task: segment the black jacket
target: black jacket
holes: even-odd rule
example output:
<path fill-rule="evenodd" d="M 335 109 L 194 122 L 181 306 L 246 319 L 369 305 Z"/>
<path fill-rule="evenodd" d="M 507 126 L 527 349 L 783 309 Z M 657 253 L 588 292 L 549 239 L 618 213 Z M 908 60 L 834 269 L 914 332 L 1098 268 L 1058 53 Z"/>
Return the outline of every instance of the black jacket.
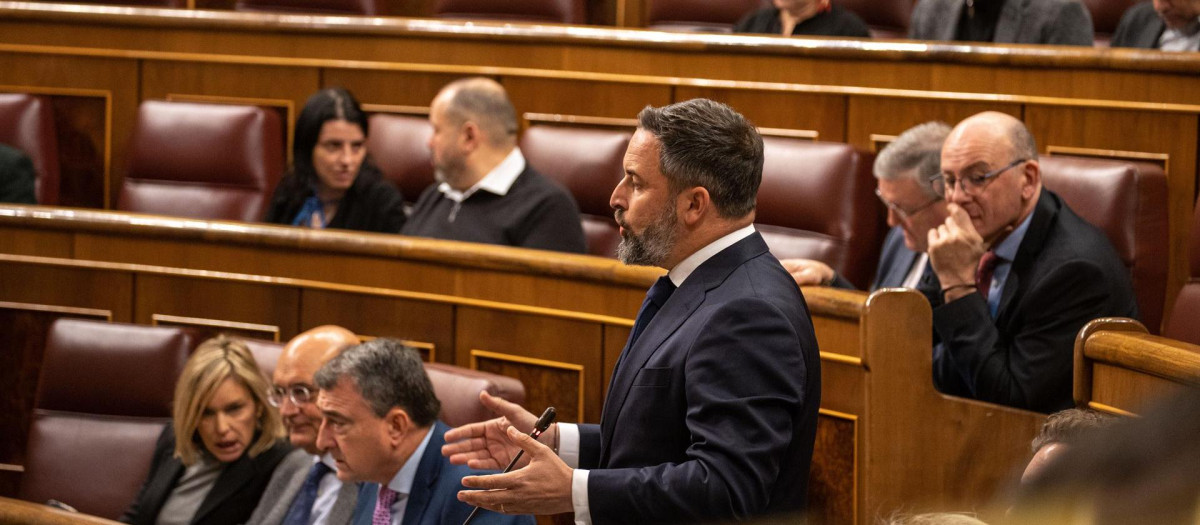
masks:
<path fill-rule="evenodd" d="M 326 226 L 331 228 L 384 233 L 398 233 L 406 221 L 401 193 L 393 184 L 381 178 L 377 171 L 370 167 L 361 171 L 352 186 L 348 189 L 331 221 Z M 279 182 L 264 220 L 269 223 L 290 225 L 302 208 L 306 200 L 314 194 L 311 188 L 303 188 L 292 173 Z"/>
<path fill-rule="evenodd" d="M 246 522 L 253 512 L 277 465 L 293 448 L 282 438 L 271 448 L 252 458 L 247 454 L 225 466 L 191 521 L 191 525 L 234 525 Z M 129 509 L 120 517 L 119 521 L 136 525 L 154 525 L 162 507 L 184 472 L 185 466 L 174 456 L 175 440 L 172 426 L 168 424 L 159 438 L 147 478 Z"/>

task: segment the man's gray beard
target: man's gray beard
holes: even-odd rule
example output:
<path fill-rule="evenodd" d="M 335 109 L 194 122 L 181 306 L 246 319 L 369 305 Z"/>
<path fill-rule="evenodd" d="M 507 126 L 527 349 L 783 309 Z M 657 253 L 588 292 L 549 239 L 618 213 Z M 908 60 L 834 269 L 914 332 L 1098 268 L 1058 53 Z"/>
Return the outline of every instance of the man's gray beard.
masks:
<path fill-rule="evenodd" d="M 636 235 L 627 227 L 617 250 L 617 258 L 626 265 L 664 266 L 676 242 L 678 234 L 677 219 L 674 208 L 670 206 L 664 206 L 663 212 L 640 235 Z"/>

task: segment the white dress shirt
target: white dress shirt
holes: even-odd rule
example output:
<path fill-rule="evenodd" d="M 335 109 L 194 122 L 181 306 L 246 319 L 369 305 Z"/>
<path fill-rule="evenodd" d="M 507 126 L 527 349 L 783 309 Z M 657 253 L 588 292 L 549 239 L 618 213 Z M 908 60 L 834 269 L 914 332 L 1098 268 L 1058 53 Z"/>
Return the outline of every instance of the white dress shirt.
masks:
<path fill-rule="evenodd" d="M 432 436 L 432 427 L 430 427 L 422 441 L 405 463 L 388 484 L 388 488 L 398 493 L 390 508 L 391 525 L 401 525 L 405 512 L 408 497 L 411 492 L 412 487 L 417 471 L 420 462 Z"/>
<path fill-rule="evenodd" d="M 478 191 L 483 190 L 501 196 L 505 196 L 521 173 L 525 170 L 526 161 L 519 148 L 514 147 L 511 153 L 476 184 L 464 191 L 457 191 L 444 181 L 439 184 L 438 189 L 445 197 L 455 203 L 451 210 L 448 222 L 453 222 L 463 202 Z"/>

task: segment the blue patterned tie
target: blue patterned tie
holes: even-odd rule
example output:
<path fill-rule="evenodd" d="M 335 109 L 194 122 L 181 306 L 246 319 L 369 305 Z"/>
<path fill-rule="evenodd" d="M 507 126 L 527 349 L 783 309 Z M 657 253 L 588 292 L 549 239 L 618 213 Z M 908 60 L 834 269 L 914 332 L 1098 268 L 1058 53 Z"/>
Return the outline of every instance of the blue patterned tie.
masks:
<path fill-rule="evenodd" d="M 323 462 L 318 461 L 310 470 L 282 523 L 284 525 L 309 525 L 313 507 L 316 500 L 321 479 L 333 470 Z"/>

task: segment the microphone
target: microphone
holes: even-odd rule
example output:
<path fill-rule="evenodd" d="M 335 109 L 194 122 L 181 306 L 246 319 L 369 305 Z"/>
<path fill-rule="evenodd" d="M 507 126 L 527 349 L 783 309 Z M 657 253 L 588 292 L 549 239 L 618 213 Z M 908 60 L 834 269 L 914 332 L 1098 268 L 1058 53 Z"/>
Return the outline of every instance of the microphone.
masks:
<path fill-rule="evenodd" d="M 552 406 L 547 408 L 534 424 L 534 428 L 529 435 L 535 440 L 539 438 L 548 428 L 553 422 L 556 416 L 556 411 Z M 522 448 L 514 457 L 501 473 L 501 474 L 510 472 L 519 460 L 525 454 Z M 481 507 L 475 506 L 462 525 L 468 525 L 476 515 Z"/>

